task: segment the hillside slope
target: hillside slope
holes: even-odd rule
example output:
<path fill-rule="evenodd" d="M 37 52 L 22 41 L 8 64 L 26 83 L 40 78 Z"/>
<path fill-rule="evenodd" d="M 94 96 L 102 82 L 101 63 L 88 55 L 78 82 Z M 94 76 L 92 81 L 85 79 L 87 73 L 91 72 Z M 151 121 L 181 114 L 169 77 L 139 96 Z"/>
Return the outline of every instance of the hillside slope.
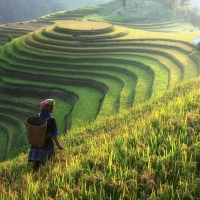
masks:
<path fill-rule="evenodd" d="M 64 133 L 72 128 L 84 126 L 94 121 L 116 113 L 124 109 L 128 109 L 137 104 L 148 100 L 152 97 L 164 92 L 182 82 L 199 76 L 199 53 L 193 43 L 193 39 L 199 35 L 199 32 L 188 32 L 160 33 L 128 28 L 103 22 L 96 22 L 88 20 L 71 20 L 77 17 L 77 12 L 82 11 L 81 17 L 87 15 L 92 12 L 92 8 L 82 8 L 79 10 L 63 13 L 59 13 L 43 19 L 47 24 L 48 19 L 53 20 L 55 16 L 63 18 L 71 16 L 70 20 L 39 28 L 22 37 L 14 39 L 2 48 L 0 54 L 0 77 L 1 107 L 0 114 L 3 119 L 0 123 L 5 143 L 1 148 L 0 160 L 2 161 L 15 156 L 19 153 L 27 149 L 27 141 L 23 138 L 24 130 L 24 122 L 25 118 L 38 112 L 39 103 L 45 98 L 55 98 L 57 103 L 57 108 L 54 114 L 57 120 L 60 133 Z M 16 114 L 13 117 L 13 108 Z M 15 106 L 18 102 L 19 106 Z M 7 31 L 10 31 L 7 26 Z"/>
<path fill-rule="evenodd" d="M 0 48 L 0 132 L 1 136 L 0 147 L 0 164 L 0 199 L 20 200 L 25 199 L 109 199 L 113 200 L 158 199 L 198 199 L 200 195 L 199 189 L 200 157 L 199 130 L 200 114 L 199 110 L 200 82 L 200 54 L 193 43 L 193 39 L 200 33 L 194 32 L 161 33 L 129 28 L 108 23 L 95 23 L 90 20 L 99 21 L 99 15 L 91 14 L 90 8 L 81 8 L 80 10 L 55 13 L 41 18 L 42 23 L 54 22 L 52 25 L 43 27 L 16 39 Z M 39 102 L 48 96 L 56 99 L 56 107 L 55 116 L 62 134 L 60 138 L 65 147 L 65 151 L 59 152 L 56 148 L 56 156 L 53 161 L 42 167 L 38 173 L 32 175 L 32 165 L 27 163 L 28 145 L 24 132 L 24 119 L 38 112 Z M 65 23 L 54 24 L 56 20 L 67 16 L 76 21 L 72 25 L 68 19 Z M 72 112 L 75 126 L 71 131 L 65 134 L 66 127 L 71 125 Z M 150 27 L 155 30 L 160 24 L 146 24 L 145 29 Z M 83 11 L 80 18 L 76 16 L 78 11 Z M 86 119 L 90 122 L 85 126 Z M 7 26 L 5 31 L 10 31 Z"/>
<path fill-rule="evenodd" d="M 199 87 L 200 81 L 199 77 L 176 87 L 173 91 L 169 91 L 161 97 L 152 99 L 150 101 L 102 120 L 82 129 L 72 131 L 68 135 L 60 137 L 66 149 L 62 152 L 56 151 L 56 156 L 53 161 L 45 166 L 36 174 L 31 174 L 31 165 L 27 163 L 27 152 L 15 159 L 0 164 L 0 199 L 27 199 L 31 198 L 38 199 L 128 199 L 198 199 L 199 195 L 200 152 L 199 137 L 200 126 L 199 125 L 200 118 L 199 109 L 200 105 L 199 101 L 200 91 Z"/>

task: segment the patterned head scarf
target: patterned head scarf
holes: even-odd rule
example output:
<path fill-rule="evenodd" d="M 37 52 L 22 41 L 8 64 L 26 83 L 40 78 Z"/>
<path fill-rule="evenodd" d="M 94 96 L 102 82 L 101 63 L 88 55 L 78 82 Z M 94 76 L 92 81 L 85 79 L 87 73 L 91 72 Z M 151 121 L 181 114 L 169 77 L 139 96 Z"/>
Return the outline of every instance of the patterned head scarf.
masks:
<path fill-rule="evenodd" d="M 53 110 L 53 108 L 55 104 L 55 100 L 53 99 L 47 99 L 43 101 L 42 100 L 40 107 L 40 113 L 47 114 L 51 113 Z"/>

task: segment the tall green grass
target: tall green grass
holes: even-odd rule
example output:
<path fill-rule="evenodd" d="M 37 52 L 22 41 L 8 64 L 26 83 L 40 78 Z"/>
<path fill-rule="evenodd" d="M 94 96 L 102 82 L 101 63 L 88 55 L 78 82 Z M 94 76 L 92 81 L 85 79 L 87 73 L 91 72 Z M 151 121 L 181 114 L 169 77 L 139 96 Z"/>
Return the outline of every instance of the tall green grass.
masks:
<path fill-rule="evenodd" d="M 32 175 L 31 170 L 32 165 L 27 163 L 27 153 L 23 154 L 17 158 L 0 164 L 0 176 L 1 180 L 0 195 L 0 199 L 114 199 L 178 199 L 198 199 L 199 195 L 200 149 L 199 138 L 200 124 L 199 104 L 200 88 L 199 90 L 200 79 L 196 78 L 178 86 L 174 89 L 159 97 L 154 98 L 144 104 L 140 104 L 129 110 L 125 110 L 115 115 L 98 120 L 86 127 L 73 130 L 66 135 L 59 138 L 65 147 L 65 150 L 61 152 L 56 149 L 56 156 L 52 162 L 48 162 L 38 173 Z"/>

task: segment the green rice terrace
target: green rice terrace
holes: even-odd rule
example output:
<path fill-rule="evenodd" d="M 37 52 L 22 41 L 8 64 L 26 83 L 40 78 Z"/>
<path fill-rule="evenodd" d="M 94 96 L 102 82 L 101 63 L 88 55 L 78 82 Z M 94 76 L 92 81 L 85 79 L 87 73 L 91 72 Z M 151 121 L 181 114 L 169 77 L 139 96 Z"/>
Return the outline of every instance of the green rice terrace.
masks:
<path fill-rule="evenodd" d="M 100 9 L 104 4 L 93 8 L 89 7 L 68 11 L 64 11 L 41 17 L 38 21 L 28 23 L 29 27 L 24 28 L 25 23 L 16 23 L 20 28 L 4 25 L 0 27 L 4 32 L 4 37 L 8 33 L 12 36 L 16 33 L 16 37 L 10 42 L 1 41 L 0 54 L 0 162 L 0 199 L 124 199 L 196 199 L 200 196 L 199 188 L 200 184 L 199 177 L 200 170 L 199 161 L 199 126 L 200 118 L 199 114 L 200 78 L 200 53 L 192 41 L 200 35 L 200 31 L 193 27 L 186 30 L 186 26 L 177 21 L 177 16 L 163 22 L 160 28 L 161 21 L 144 25 L 134 23 L 127 26 L 119 20 L 104 19 Z M 49 163 L 37 174 L 31 174 L 31 167 L 27 162 L 27 152 L 29 145 L 26 138 L 24 120 L 29 117 L 37 114 L 41 100 L 53 97 L 56 101 L 56 108 L 53 114 L 57 121 L 60 134 L 60 138 L 66 149 L 61 152 L 56 151 L 56 156 L 53 163 Z"/>

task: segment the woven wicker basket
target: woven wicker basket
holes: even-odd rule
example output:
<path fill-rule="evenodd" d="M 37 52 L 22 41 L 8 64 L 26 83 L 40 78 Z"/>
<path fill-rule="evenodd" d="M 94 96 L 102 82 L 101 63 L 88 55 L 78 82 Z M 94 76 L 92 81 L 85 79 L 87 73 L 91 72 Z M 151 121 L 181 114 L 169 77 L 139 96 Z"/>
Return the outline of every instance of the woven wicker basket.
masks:
<path fill-rule="evenodd" d="M 38 147 L 42 147 L 45 143 L 46 138 L 47 120 L 45 118 L 41 117 L 30 117 L 25 120 L 26 132 L 26 133 L 28 140 L 28 142 L 34 146 Z"/>

